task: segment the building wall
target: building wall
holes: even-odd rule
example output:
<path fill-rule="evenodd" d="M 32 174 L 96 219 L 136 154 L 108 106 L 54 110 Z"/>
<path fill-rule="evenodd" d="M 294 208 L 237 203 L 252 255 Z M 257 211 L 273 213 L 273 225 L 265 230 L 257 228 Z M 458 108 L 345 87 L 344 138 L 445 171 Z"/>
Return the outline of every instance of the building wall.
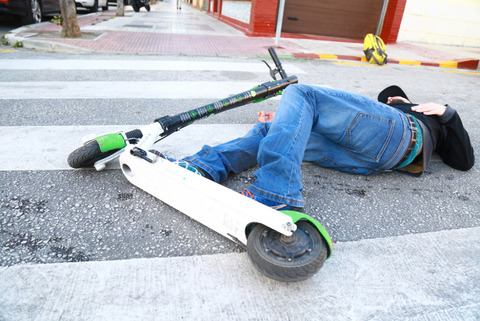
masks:
<path fill-rule="evenodd" d="M 438 44 L 480 47 L 480 0 L 407 0 L 403 17 L 400 27 L 397 40 L 399 42 L 416 42 Z"/>
<path fill-rule="evenodd" d="M 273 36 L 275 32 L 276 19 L 278 6 L 278 0 L 252 0 L 251 7 L 250 24 L 249 22 L 248 30 L 246 33 L 247 36 L 267 36 L 265 37 Z"/>
<path fill-rule="evenodd" d="M 194 7 L 200 10 L 204 10 L 205 5 L 205 1 L 207 0 L 190 0 L 189 3 Z"/>
<path fill-rule="evenodd" d="M 251 6 L 251 1 L 227 0 L 223 0 L 222 7 L 222 15 L 226 16 L 230 18 L 235 19 L 239 21 L 244 22 L 248 24 L 250 22 Z"/>
<path fill-rule="evenodd" d="M 396 43 L 405 8 L 407 0 L 389 0 L 387 9 L 383 23 L 380 36 L 385 43 L 388 44 Z"/>

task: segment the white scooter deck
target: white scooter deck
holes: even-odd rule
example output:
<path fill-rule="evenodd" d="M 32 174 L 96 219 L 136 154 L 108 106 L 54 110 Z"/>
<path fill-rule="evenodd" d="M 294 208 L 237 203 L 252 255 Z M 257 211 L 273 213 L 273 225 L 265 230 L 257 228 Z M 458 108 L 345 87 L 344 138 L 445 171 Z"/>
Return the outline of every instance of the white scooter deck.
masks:
<path fill-rule="evenodd" d="M 247 227 L 253 223 L 262 224 L 289 237 L 296 228 L 291 217 L 278 211 L 274 210 L 225 187 L 168 161 L 149 152 L 145 156 L 153 162 L 140 157 L 132 155 L 131 150 L 136 146 L 128 145 L 120 157 L 120 166 L 127 179 L 134 185 L 142 189 L 162 201 L 222 235 L 244 246 L 247 244 Z"/>

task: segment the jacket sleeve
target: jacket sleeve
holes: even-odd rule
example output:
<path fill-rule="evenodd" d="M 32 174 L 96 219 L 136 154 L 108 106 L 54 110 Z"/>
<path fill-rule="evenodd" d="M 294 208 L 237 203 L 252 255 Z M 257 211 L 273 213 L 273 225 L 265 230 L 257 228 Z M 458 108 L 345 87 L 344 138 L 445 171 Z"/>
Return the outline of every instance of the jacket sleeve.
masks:
<path fill-rule="evenodd" d="M 464 127 L 459 115 L 453 108 L 446 104 L 447 109 L 443 115 L 439 117 L 442 125 L 442 136 L 436 151 L 441 157 L 444 162 L 455 169 L 466 171 L 472 168 L 475 161 L 473 148 L 468 134 Z"/>

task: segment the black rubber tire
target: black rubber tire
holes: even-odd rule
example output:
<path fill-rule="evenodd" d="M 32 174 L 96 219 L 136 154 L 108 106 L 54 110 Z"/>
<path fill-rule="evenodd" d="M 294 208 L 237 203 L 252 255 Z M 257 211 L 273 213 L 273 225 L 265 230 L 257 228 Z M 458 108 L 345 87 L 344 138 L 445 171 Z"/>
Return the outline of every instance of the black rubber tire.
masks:
<path fill-rule="evenodd" d="M 145 5 L 146 10 L 147 10 L 149 13 L 151 9 L 150 5 Z"/>
<path fill-rule="evenodd" d="M 108 0 L 107 1 L 107 2 L 105 6 L 103 7 L 102 8 L 103 13 L 104 11 L 108 11 L 109 6 L 108 5 Z"/>
<path fill-rule="evenodd" d="M 20 23 L 23 25 L 27 25 L 41 22 L 43 13 L 42 11 L 42 7 L 39 1 L 40 0 L 28 0 L 26 1 L 27 5 L 27 12 L 25 16 L 20 17 Z"/>
<path fill-rule="evenodd" d="M 86 168 L 93 167 L 95 162 L 109 156 L 118 150 L 114 150 L 103 153 L 101 151 L 97 141 L 93 140 L 88 142 L 84 145 L 78 148 L 71 153 L 68 157 L 67 161 L 70 167 L 75 168 Z"/>
<path fill-rule="evenodd" d="M 92 13 L 98 12 L 99 6 L 98 0 L 95 0 L 94 3 L 93 7 L 92 7 L 88 10 Z"/>
<path fill-rule="evenodd" d="M 131 5 L 133 9 L 135 12 L 139 12 L 140 8 L 139 3 L 138 4 L 137 0 L 130 0 Z"/>
<path fill-rule="evenodd" d="M 250 258 L 255 267 L 263 274 L 272 279 L 284 282 L 295 282 L 305 280 L 317 273 L 323 265 L 327 257 L 328 251 L 327 243 L 316 227 L 307 221 L 301 220 L 296 223 L 297 229 L 291 237 L 286 237 L 279 233 L 269 228 L 259 224 L 249 233 L 247 244 L 247 251 Z"/>

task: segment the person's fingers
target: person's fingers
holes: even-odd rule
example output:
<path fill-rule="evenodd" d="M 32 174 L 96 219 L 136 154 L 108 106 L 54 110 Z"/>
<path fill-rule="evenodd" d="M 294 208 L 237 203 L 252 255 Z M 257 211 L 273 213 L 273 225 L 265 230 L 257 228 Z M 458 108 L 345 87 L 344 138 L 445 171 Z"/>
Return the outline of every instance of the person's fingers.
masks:
<path fill-rule="evenodd" d="M 424 104 L 420 104 L 412 107 L 412 110 L 427 115 L 436 115 L 440 116 L 443 115 L 446 109 L 446 106 L 441 105 L 434 103 L 428 103 Z"/>

